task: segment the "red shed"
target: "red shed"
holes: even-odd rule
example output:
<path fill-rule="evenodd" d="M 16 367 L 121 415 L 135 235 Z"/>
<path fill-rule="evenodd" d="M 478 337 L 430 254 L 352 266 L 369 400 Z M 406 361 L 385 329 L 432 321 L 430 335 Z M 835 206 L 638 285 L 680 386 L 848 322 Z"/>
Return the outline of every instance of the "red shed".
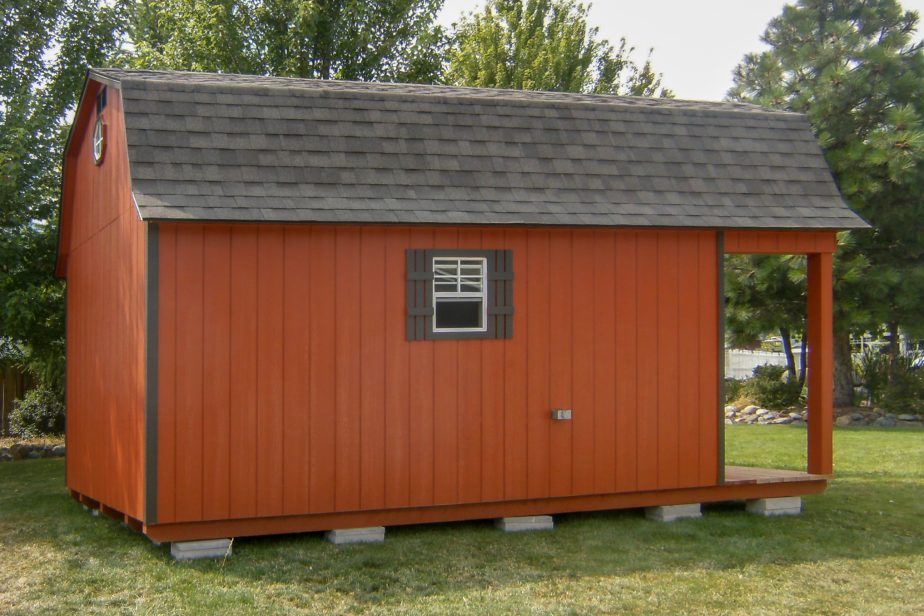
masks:
<path fill-rule="evenodd" d="M 67 484 L 74 498 L 122 519 L 158 542 L 621 508 L 798 496 L 823 490 L 831 468 L 831 261 L 837 229 L 866 226 L 843 203 L 805 117 L 743 104 L 188 73 L 91 69 L 65 158 L 58 273 L 67 279 Z M 808 474 L 725 467 L 722 443 L 722 258 L 740 252 L 808 254 L 809 378 Z"/>

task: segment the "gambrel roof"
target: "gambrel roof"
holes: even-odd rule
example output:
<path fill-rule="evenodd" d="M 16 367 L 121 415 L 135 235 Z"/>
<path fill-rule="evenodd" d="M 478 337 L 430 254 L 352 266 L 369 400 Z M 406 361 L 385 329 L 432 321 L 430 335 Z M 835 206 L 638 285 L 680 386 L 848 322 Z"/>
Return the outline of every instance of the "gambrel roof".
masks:
<path fill-rule="evenodd" d="M 399 84 L 368 83 L 197 73 L 93 69 L 89 77 L 121 89 L 133 192 L 142 218 L 149 220 L 492 224 L 837 229 L 867 226 L 843 202 L 807 120 L 799 114 L 767 110 L 747 104 Z"/>

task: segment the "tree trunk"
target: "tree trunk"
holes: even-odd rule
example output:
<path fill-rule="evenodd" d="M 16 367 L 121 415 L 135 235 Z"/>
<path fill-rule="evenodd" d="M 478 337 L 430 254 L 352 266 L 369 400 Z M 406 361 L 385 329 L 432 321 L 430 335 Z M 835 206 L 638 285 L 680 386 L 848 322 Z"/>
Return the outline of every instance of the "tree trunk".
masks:
<path fill-rule="evenodd" d="M 888 352 L 889 360 L 887 370 L 887 382 L 889 387 L 893 386 L 895 382 L 895 377 L 898 361 L 900 349 L 899 348 L 899 340 L 898 323 L 891 321 L 888 325 L 889 339 Z"/>
<path fill-rule="evenodd" d="M 790 331 L 784 327 L 780 327 L 779 331 L 781 338 L 783 349 L 786 359 L 787 368 L 790 382 L 794 382 L 797 377 L 795 362 L 790 335 Z"/>
<path fill-rule="evenodd" d="M 838 407 L 854 406 L 854 396 L 853 369 L 849 333 L 835 333 L 833 354 L 834 380 L 833 406 Z"/>
<path fill-rule="evenodd" d="M 807 350 L 807 339 L 806 332 L 802 331 L 801 347 L 799 373 L 798 377 L 800 385 L 804 385 L 806 376 Z"/>

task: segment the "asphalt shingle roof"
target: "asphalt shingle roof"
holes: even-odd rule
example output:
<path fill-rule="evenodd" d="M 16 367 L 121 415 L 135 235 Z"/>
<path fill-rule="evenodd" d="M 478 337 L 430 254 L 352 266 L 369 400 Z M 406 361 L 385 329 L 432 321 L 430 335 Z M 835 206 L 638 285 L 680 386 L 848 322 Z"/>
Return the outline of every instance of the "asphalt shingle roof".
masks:
<path fill-rule="evenodd" d="M 151 220 L 420 223 L 835 229 L 867 226 L 843 203 L 808 122 L 802 115 L 768 110 L 746 104 L 396 84 L 364 83 L 197 73 L 93 69 L 89 76 L 121 87 L 134 196 L 143 218 Z"/>

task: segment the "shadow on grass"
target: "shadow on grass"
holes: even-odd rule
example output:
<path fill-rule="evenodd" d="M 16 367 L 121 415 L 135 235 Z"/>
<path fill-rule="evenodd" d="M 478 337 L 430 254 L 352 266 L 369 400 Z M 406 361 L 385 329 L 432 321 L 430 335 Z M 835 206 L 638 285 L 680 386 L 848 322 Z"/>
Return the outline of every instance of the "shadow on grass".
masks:
<path fill-rule="evenodd" d="M 704 518 L 667 524 L 648 521 L 636 510 L 558 515 L 554 532 L 503 534 L 488 521 L 397 527 L 389 527 L 385 543 L 348 546 L 330 546 L 319 533 L 236 539 L 233 557 L 227 561 L 172 562 L 167 546 L 157 547 L 112 520 L 90 516 L 65 493 L 61 461 L 34 461 L 0 469 L 0 547 L 10 554 L 23 547 L 47 544 L 65 552 L 64 572 L 78 580 L 85 572 L 87 559 L 98 559 L 104 576 L 132 575 L 132 570 L 147 568 L 194 593 L 196 584 L 212 584 L 228 590 L 283 585 L 303 597 L 315 593 L 335 593 L 365 604 L 408 600 L 451 592 L 556 580 L 669 571 L 709 570 L 726 571 L 767 564 L 783 564 L 924 554 L 918 525 L 924 515 L 919 482 L 894 479 L 868 479 L 859 471 L 843 481 L 834 481 L 826 494 L 807 498 L 804 514 L 789 518 L 762 518 L 744 513 L 742 503 L 707 505 Z"/>

